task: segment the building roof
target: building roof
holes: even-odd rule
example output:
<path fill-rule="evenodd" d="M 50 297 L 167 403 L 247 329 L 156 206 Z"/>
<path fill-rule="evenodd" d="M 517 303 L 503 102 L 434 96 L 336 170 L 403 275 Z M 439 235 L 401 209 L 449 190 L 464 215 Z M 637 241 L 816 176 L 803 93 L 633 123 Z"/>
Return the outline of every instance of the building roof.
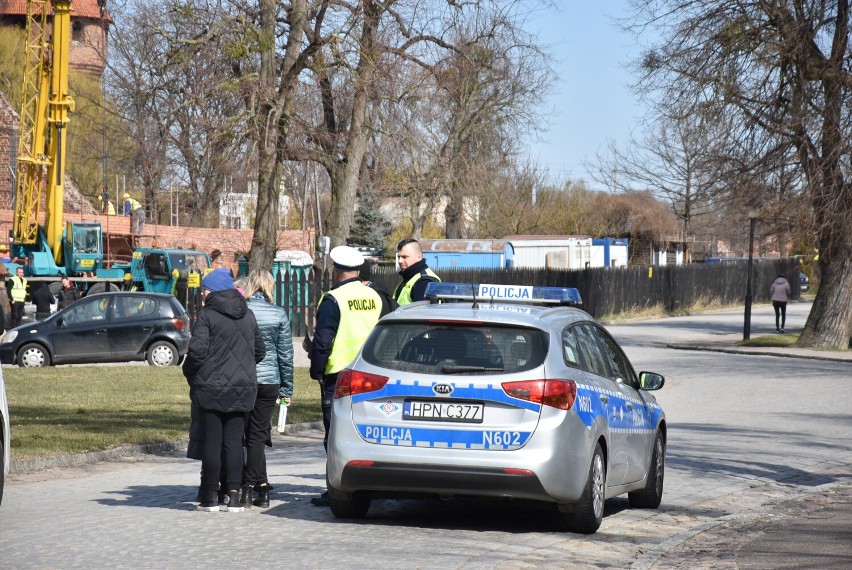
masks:
<path fill-rule="evenodd" d="M 107 10 L 102 12 L 97 0 L 71 0 L 72 14 L 72 18 L 76 17 L 80 17 L 96 19 L 102 19 L 111 22 L 112 18 Z M 23 16 L 27 15 L 27 0 L 0 0 L 0 15 Z"/>

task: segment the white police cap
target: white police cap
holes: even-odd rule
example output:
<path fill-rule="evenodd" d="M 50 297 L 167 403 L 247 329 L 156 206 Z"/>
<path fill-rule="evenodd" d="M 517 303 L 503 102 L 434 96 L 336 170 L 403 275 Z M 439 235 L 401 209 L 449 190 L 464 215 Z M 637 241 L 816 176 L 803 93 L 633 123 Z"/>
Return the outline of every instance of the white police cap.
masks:
<path fill-rule="evenodd" d="M 329 254 L 336 268 L 343 270 L 347 270 L 351 271 L 360 269 L 365 260 L 364 256 L 354 248 L 347 246 L 337 246 L 331 250 Z"/>

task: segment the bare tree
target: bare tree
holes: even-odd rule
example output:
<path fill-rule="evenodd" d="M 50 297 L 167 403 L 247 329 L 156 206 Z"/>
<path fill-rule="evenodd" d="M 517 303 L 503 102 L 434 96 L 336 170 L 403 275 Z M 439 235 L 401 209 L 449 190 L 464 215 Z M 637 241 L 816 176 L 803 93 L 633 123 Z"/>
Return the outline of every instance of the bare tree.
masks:
<path fill-rule="evenodd" d="M 672 210 L 682 224 L 682 231 L 685 238 L 694 237 L 696 220 L 714 211 L 713 197 L 722 183 L 716 170 L 713 145 L 715 124 L 700 113 L 688 113 L 680 115 L 661 114 L 639 140 L 633 137 L 623 150 L 610 142 L 607 152 L 598 154 L 596 163 L 592 168 L 595 179 L 604 184 L 612 191 L 623 192 L 638 190 L 649 190 L 669 202 Z"/>
<path fill-rule="evenodd" d="M 652 27 L 660 37 L 642 59 L 642 87 L 662 105 L 685 109 L 711 105 L 730 128 L 726 143 L 731 148 L 730 161 L 741 171 L 752 169 L 764 172 L 779 162 L 774 158 L 786 148 L 795 149 L 797 162 L 789 167 L 799 169 L 813 214 L 815 236 L 819 249 L 820 288 L 798 344 L 804 346 L 847 347 L 849 340 L 848 328 L 852 315 L 852 177 L 849 158 L 852 154 L 852 69 L 852 53 L 849 48 L 849 0 L 791 2 L 779 0 L 746 3 L 735 0 L 658 1 L 634 1 L 637 12 L 635 27 Z"/>
<path fill-rule="evenodd" d="M 180 1 L 162 0 L 157 6 L 132 4 L 115 8 L 118 24 L 113 35 L 113 54 L 107 75 L 107 89 L 113 100 L 120 102 L 119 111 L 131 130 L 136 144 L 136 172 L 145 192 L 145 204 L 153 208 L 160 190 L 174 183 L 187 192 L 191 224 L 212 225 L 217 222 L 219 198 L 222 190 L 234 177 L 234 172 L 248 161 L 246 139 L 243 129 L 243 103 L 238 82 L 233 77 L 228 54 L 234 41 L 242 32 L 240 21 L 228 8 L 216 2 Z"/>

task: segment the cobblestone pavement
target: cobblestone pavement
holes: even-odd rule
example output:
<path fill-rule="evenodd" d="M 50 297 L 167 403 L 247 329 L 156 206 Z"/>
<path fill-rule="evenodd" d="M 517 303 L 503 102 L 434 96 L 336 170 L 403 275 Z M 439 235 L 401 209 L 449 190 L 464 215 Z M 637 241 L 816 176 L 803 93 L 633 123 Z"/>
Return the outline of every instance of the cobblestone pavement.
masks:
<path fill-rule="evenodd" d="M 324 489 L 321 432 L 316 430 L 275 438 L 276 449 L 269 453 L 269 474 L 274 486 L 271 507 L 238 513 L 203 513 L 194 511 L 199 462 L 184 459 L 180 453 L 131 457 L 79 467 L 47 470 L 11 476 L 0 512 L 0 550 L 4 568 L 184 568 L 212 564 L 243 568 L 275 563 L 288 568 L 531 568 L 712 568 L 777 567 L 769 566 L 737 566 L 741 550 L 781 521 L 795 520 L 795 512 L 819 513 L 816 506 L 843 492 L 847 502 L 852 494 L 852 480 L 837 484 L 843 473 L 801 474 L 782 484 L 756 480 L 724 481 L 695 490 L 688 477 L 669 470 L 665 501 L 659 511 L 629 510 L 625 497 L 608 501 L 603 525 L 596 535 L 586 536 L 557 532 L 554 514 L 525 506 L 471 502 L 376 501 L 365 521 L 337 521 L 327 508 L 313 507 L 308 500 Z M 798 502 L 779 514 L 766 506 L 795 495 Z M 848 551 L 839 560 L 851 561 Z"/>
<path fill-rule="evenodd" d="M 665 365 L 666 387 L 658 396 L 671 424 L 663 505 L 657 510 L 630 510 L 625 496 L 607 501 L 602 529 L 590 536 L 558 532 L 554 513 L 517 504 L 452 501 L 376 501 L 364 521 L 337 521 L 327 508 L 313 507 L 308 500 L 324 489 L 324 456 L 320 429 L 275 436 L 275 449 L 268 454 L 270 480 L 275 487 L 270 508 L 237 513 L 202 513 L 194 510 L 200 464 L 178 452 L 124 457 L 87 465 L 47 469 L 9 476 L 0 513 L 0 569 L 61 568 L 185 568 L 214 565 L 243 568 L 273 565 L 289 568 L 605 568 L 655 569 L 660 568 L 851 568 L 852 560 L 852 453 L 848 402 L 852 396 L 848 363 L 662 349 L 672 341 L 701 340 L 690 330 L 704 326 L 703 318 L 674 320 L 666 335 L 643 324 L 610 327 L 625 338 L 629 356 L 641 370 Z M 739 326 L 735 315 L 712 330 L 732 336 Z"/>

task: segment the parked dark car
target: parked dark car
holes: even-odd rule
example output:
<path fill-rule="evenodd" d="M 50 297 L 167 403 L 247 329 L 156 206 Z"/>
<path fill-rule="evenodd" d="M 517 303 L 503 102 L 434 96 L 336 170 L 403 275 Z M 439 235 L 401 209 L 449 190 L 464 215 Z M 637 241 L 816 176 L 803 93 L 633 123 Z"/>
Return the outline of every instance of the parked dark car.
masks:
<path fill-rule="evenodd" d="M 39 367 L 54 364 L 116 362 L 147 360 L 151 366 L 165 366 L 176 365 L 187 350 L 190 337 L 189 319 L 180 303 L 172 295 L 138 292 L 110 292 L 87 296 L 43 321 L 21 325 L 5 333 L 0 342 L 0 361 L 5 364 L 17 364 L 22 367 Z"/>
<path fill-rule="evenodd" d="M 807 275 L 803 272 L 800 272 L 800 289 L 804 292 L 808 290 L 809 286 L 809 279 Z"/>

